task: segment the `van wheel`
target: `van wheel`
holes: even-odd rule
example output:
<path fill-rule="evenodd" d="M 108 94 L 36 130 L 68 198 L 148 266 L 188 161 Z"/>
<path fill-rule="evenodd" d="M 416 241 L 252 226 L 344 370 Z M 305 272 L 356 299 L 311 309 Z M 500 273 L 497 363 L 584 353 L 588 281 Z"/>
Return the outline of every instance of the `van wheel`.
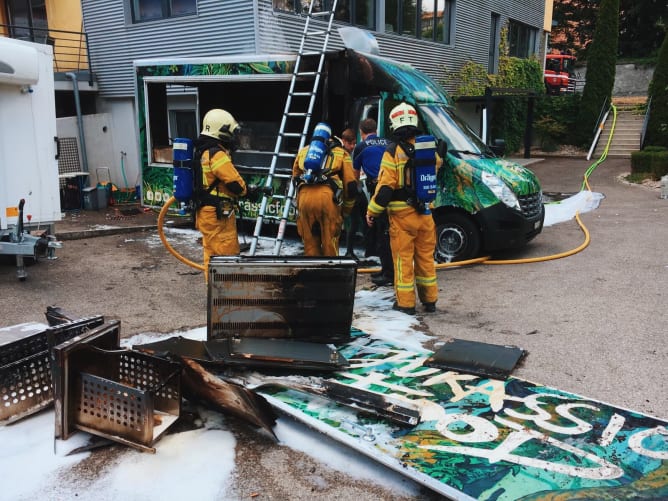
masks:
<path fill-rule="evenodd" d="M 436 217 L 436 239 L 435 258 L 437 262 L 445 262 L 460 261 L 470 259 L 477 257 L 480 250 L 481 242 L 480 232 L 475 223 L 467 216 L 457 213 L 450 214 L 442 214 Z"/>

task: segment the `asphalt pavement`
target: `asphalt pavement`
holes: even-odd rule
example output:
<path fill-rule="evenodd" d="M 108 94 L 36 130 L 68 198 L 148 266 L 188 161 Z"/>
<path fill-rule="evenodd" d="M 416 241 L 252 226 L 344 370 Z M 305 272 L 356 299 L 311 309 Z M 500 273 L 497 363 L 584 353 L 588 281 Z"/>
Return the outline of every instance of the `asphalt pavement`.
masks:
<path fill-rule="evenodd" d="M 523 250 L 493 257 L 497 259 L 544 258 L 538 262 L 507 265 L 473 265 L 440 270 L 438 311 L 434 314 L 420 314 L 423 330 L 437 342 L 453 338 L 523 347 L 528 353 L 522 364 L 516 368 L 513 375 L 668 420 L 668 345 L 665 338 L 668 331 L 668 201 L 660 198 L 658 189 L 623 183 L 619 176 L 630 171 L 629 159 L 609 159 L 599 166 L 589 178 L 591 189 L 605 196 L 597 210 L 580 215 L 584 229 L 574 220 L 548 227 Z M 0 265 L 0 296 L 2 300 L 2 324 L 6 326 L 26 322 L 45 322 L 45 308 L 53 304 L 80 315 L 100 314 L 121 320 L 124 338 L 139 333 L 169 333 L 206 325 L 206 288 L 202 273 L 177 261 L 158 241 L 155 211 L 136 211 L 129 207 L 118 207 L 100 211 L 69 213 L 56 226 L 56 234 L 64 243 L 55 260 L 41 260 L 27 268 L 28 278 L 20 283 L 11 260 Z M 237 461 L 234 490 L 241 500 L 259 492 L 263 499 L 403 499 L 379 485 L 358 481 L 304 454 L 273 443 L 242 424 L 231 424 L 237 438 Z M 573 193 L 579 191 L 590 160 L 554 157 L 530 164 L 546 192 Z M 115 459 L 119 446 L 98 453 L 91 461 L 98 465 Z M 194 240 L 182 251 L 192 259 L 201 259 L 201 249 Z M 583 245 L 588 233 L 590 241 L 584 249 L 568 257 L 551 258 Z M 358 288 L 371 288 L 368 275 L 359 275 Z M 414 499 L 438 499 L 426 492 Z M 169 220 L 169 225 L 180 226 L 185 221 Z M 311 481 L 316 471 L 321 481 L 316 485 Z"/>

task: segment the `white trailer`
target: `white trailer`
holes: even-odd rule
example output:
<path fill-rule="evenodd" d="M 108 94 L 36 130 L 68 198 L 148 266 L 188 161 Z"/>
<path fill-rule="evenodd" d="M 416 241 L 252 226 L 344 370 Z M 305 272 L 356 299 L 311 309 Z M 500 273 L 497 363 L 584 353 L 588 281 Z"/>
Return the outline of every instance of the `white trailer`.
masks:
<path fill-rule="evenodd" d="M 62 246 L 51 234 L 55 222 L 61 220 L 61 214 L 57 155 L 55 101 L 53 67 L 53 51 L 51 46 L 0 37 L 0 254 L 17 256 L 18 279 L 23 280 L 27 277 L 23 265 L 23 257 L 53 257 L 54 249 Z"/>

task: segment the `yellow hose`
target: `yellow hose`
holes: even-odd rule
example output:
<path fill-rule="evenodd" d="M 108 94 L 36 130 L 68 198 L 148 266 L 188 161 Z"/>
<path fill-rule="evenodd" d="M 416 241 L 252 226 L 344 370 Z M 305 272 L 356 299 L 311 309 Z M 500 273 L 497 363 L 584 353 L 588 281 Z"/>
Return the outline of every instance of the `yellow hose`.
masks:
<path fill-rule="evenodd" d="M 590 235 L 588 230 L 582 222 L 578 213 L 576 213 L 575 218 L 580 228 L 584 234 L 585 238 L 584 242 L 577 247 L 568 251 L 551 255 L 531 258 L 527 258 L 506 260 L 491 260 L 489 256 L 482 257 L 468 260 L 453 262 L 441 263 L 435 264 L 436 270 L 448 268 L 458 267 L 475 264 L 497 265 L 512 264 L 523 264 L 548 261 L 567 257 L 582 251 L 590 244 Z M 379 272 L 382 268 L 363 268 L 358 270 L 358 273 L 370 273 Z"/>
<path fill-rule="evenodd" d="M 165 215 L 166 215 L 169 208 L 176 200 L 174 196 L 171 196 L 165 203 L 160 211 L 157 221 L 157 227 L 160 238 L 163 244 L 172 255 L 185 264 L 201 271 L 204 271 L 204 265 L 192 261 L 179 254 L 168 242 L 164 234 L 163 228 Z"/>

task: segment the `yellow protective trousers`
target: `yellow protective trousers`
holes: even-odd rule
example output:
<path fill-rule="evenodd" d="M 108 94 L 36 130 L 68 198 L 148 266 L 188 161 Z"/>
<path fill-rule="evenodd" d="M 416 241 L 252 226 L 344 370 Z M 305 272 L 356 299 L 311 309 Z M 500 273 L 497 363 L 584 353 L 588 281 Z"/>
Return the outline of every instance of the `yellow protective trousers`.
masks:
<path fill-rule="evenodd" d="M 235 212 L 231 211 L 230 216 L 217 219 L 216 208 L 212 206 L 203 206 L 198 211 L 196 217 L 196 225 L 198 230 L 202 233 L 202 237 L 204 261 L 204 270 L 205 278 L 208 283 L 208 267 L 211 256 L 222 256 L 239 255 L 240 253 L 236 223 Z"/>
<path fill-rule="evenodd" d="M 415 291 L 417 287 L 417 294 L 421 303 L 432 303 L 437 301 L 438 295 L 438 288 L 434 258 L 434 251 L 436 242 L 435 225 L 431 215 L 420 215 L 413 208 L 389 213 L 390 227 L 389 231 L 394 267 L 394 285 L 397 304 L 401 307 L 415 307 L 416 301 Z"/>
<path fill-rule="evenodd" d="M 332 189 L 325 184 L 301 185 L 297 197 L 298 214 L 297 219 L 297 230 L 303 241 L 305 256 L 327 256 L 331 257 L 339 255 L 339 240 L 343 221 L 341 209 L 334 201 Z"/>

